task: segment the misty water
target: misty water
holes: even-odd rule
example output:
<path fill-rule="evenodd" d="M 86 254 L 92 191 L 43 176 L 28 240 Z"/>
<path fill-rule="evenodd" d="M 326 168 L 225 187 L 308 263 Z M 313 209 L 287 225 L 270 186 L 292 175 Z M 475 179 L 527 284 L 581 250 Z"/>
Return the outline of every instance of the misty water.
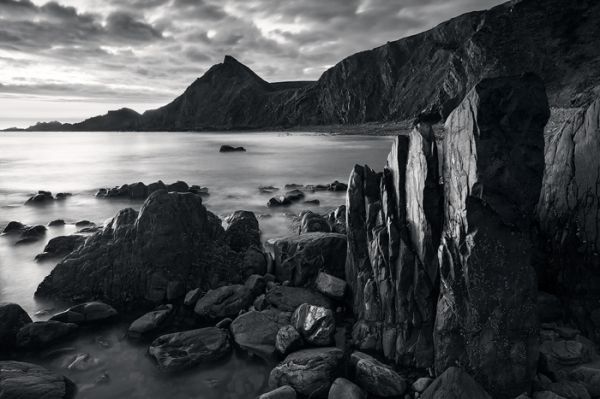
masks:
<path fill-rule="evenodd" d="M 0 235 L 0 302 L 17 302 L 36 320 L 43 320 L 64 308 L 64 304 L 35 300 L 33 295 L 37 286 L 58 262 L 36 263 L 34 258 L 51 238 L 77 232 L 74 222 L 86 219 L 101 225 L 120 209 L 127 207 L 140 208 L 142 201 L 96 199 L 94 195 L 98 188 L 142 181 L 147 184 L 159 180 L 169 183 L 181 180 L 209 188 L 210 196 L 203 198 L 206 207 L 222 218 L 239 209 L 251 210 L 258 215 L 263 239 L 292 234 L 291 215 L 305 209 L 325 213 L 344 203 L 345 193 L 324 192 L 308 193 L 306 199 L 320 199 L 320 206 L 296 205 L 286 208 L 268 209 L 266 205 L 269 195 L 259 193 L 258 186 L 271 185 L 282 188 L 286 184 L 326 184 L 338 180 L 346 182 L 353 164 L 367 164 L 379 170 L 383 167 L 392 139 L 388 137 L 338 136 L 304 133 L 97 133 L 47 133 L 0 133 L 0 232 L 11 219 L 30 225 L 47 223 L 55 219 L 63 219 L 68 223 L 63 227 L 49 227 L 44 240 L 26 245 L 15 245 L 16 237 Z M 174 375 L 165 375 L 158 371 L 151 358 L 146 355 L 147 344 L 134 343 L 124 338 L 127 323 L 105 328 L 82 329 L 75 338 L 39 353 L 28 354 L 18 359 L 40 364 L 71 378 L 79 387 L 79 398 L 109 398 L 119 397 L 142 398 L 249 398 L 265 390 L 268 374 L 272 366 L 238 353 L 224 361 Z M 23 205 L 28 197 L 38 190 L 73 193 L 68 199 L 41 206 Z M 88 353 L 99 360 L 98 366 L 86 371 L 69 371 L 65 365 L 76 353 Z M 222 144 L 246 147 L 245 153 L 218 153 Z"/>

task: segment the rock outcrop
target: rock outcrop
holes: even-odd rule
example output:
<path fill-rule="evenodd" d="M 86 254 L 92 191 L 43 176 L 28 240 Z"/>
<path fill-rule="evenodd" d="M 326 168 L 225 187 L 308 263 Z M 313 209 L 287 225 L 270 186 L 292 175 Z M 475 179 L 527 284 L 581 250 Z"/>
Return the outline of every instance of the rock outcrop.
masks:
<path fill-rule="evenodd" d="M 160 303 L 165 301 L 169 284 L 182 283 L 182 292 L 198 287 L 204 291 L 238 279 L 245 274 L 242 269 L 243 255 L 230 248 L 225 241 L 225 232 L 221 226 L 221 221 L 204 207 L 200 196 L 192 193 L 178 193 L 159 190 L 151 194 L 143 205 L 139 213 L 132 209 L 121 210 L 103 229 L 86 240 L 85 244 L 64 258 L 39 286 L 36 295 L 55 297 L 71 301 L 96 299 L 103 300 L 119 308 L 132 306 L 137 303 Z"/>
<path fill-rule="evenodd" d="M 13 303 L 0 303 L 0 352 L 12 350 L 15 344 L 18 331 L 24 326 L 32 322 L 31 319 L 25 310 L 18 305 Z"/>

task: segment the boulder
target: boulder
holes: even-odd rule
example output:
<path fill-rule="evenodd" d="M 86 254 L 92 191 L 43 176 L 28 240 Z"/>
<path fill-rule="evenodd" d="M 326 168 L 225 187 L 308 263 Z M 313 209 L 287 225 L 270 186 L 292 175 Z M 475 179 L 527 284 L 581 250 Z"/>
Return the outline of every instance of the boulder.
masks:
<path fill-rule="evenodd" d="M 194 308 L 194 312 L 203 319 L 216 320 L 228 317 L 234 317 L 238 315 L 240 311 L 248 309 L 252 304 L 255 297 L 250 289 L 244 285 L 238 285 L 225 286 L 210 290 L 202 297 L 198 300 Z"/>
<path fill-rule="evenodd" d="M 189 186 L 186 182 L 182 181 L 176 181 L 175 183 L 169 184 L 166 187 L 167 191 L 172 192 L 184 193 L 189 191 Z"/>
<path fill-rule="evenodd" d="M 584 386 L 592 397 L 596 397 L 600 396 L 600 364 L 596 363 L 586 364 L 577 367 L 569 373 L 569 379 L 578 382 Z"/>
<path fill-rule="evenodd" d="M 316 232 L 268 240 L 266 246 L 273 257 L 276 277 L 281 281 L 289 280 L 294 286 L 304 286 L 313 282 L 320 270 L 337 277 L 344 278 L 346 243 L 346 236 L 336 233 L 320 233 Z"/>
<path fill-rule="evenodd" d="M 66 337 L 71 334 L 77 329 L 77 325 L 72 323 L 64 323 L 56 321 L 40 321 L 24 325 L 18 332 L 16 336 L 16 344 L 18 348 L 35 349 L 45 349 L 45 347 L 58 341 Z"/>
<path fill-rule="evenodd" d="M 491 396 L 467 373 L 456 367 L 450 367 L 431 383 L 427 389 L 423 393 L 421 399 L 491 399 Z"/>
<path fill-rule="evenodd" d="M 276 351 L 276 339 L 279 329 L 283 326 L 289 324 L 289 313 L 281 312 L 274 310 L 265 310 L 263 311 L 250 311 L 239 316 L 233 321 L 230 327 L 234 340 L 239 347 L 246 351 L 271 361 L 275 357 Z"/>
<path fill-rule="evenodd" d="M 285 193 L 285 199 L 291 203 L 300 201 L 301 200 L 305 197 L 305 193 L 300 190 L 296 189 L 292 190 Z"/>
<path fill-rule="evenodd" d="M 50 221 L 48 224 L 49 227 L 54 227 L 63 226 L 65 225 L 65 221 L 62 219 L 57 219 Z"/>
<path fill-rule="evenodd" d="M 340 377 L 335 380 L 332 385 L 329 391 L 328 399 L 366 399 L 367 395 L 359 386 L 348 380 Z"/>
<path fill-rule="evenodd" d="M 73 323 L 79 325 L 91 323 L 95 323 L 108 321 L 116 317 L 119 313 L 112 307 L 104 303 L 96 301 L 97 302 L 88 302 L 76 305 L 60 313 L 54 315 L 48 320 L 55 321 L 59 321 L 65 323 Z"/>
<path fill-rule="evenodd" d="M 0 303 L 0 352 L 14 349 L 17 335 L 19 330 L 28 324 L 33 322 L 25 310 L 18 305 L 13 303 Z"/>
<path fill-rule="evenodd" d="M 220 148 L 219 152 L 244 152 L 247 150 L 243 147 L 236 147 L 229 145 L 222 145 Z"/>
<path fill-rule="evenodd" d="M 15 233 L 19 233 L 23 231 L 27 226 L 19 222 L 15 221 L 10 221 L 5 227 L 3 231 L 3 233 L 8 234 Z"/>
<path fill-rule="evenodd" d="M 333 312 L 329 309 L 304 303 L 297 308 L 292 315 L 291 323 L 307 342 L 313 345 L 322 346 L 327 346 L 332 343 L 336 327 Z"/>
<path fill-rule="evenodd" d="M 305 288 L 284 286 L 275 286 L 266 293 L 265 298 L 267 303 L 281 311 L 292 312 L 296 310 L 301 305 L 305 303 L 312 305 L 319 306 L 331 309 L 332 307 L 330 300 L 321 294 Z"/>
<path fill-rule="evenodd" d="M 97 299 L 105 301 L 118 308 L 129 308 L 165 303 L 169 281 L 185 282 L 187 288 L 199 288 L 203 291 L 229 283 L 234 283 L 240 280 L 241 255 L 232 250 L 225 242 L 220 220 L 203 206 L 201 197 L 190 193 L 170 193 L 160 190 L 152 193 L 141 207 L 139 213 L 132 209 L 121 210 L 101 231 L 88 238 L 85 243 L 63 259 L 37 288 L 36 295 L 75 301 Z"/>
<path fill-rule="evenodd" d="M 43 367 L 28 363 L 13 361 L 0 361 L 0 393 L 3 398 L 34 399 L 70 399 L 75 396 L 76 388 L 74 384 L 68 378 L 53 373 Z"/>
<path fill-rule="evenodd" d="M 190 368 L 198 364 L 214 361 L 224 357 L 231 352 L 231 348 L 228 331 L 213 327 L 209 327 L 199 329 L 164 335 L 159 337 L 153 341 L 149 348 L 149 354 L 155 358 L 160 369 L 166 371 L 178 371 Z"/>
<path fill-rule="evenodd" d="M 274 207 L 280 207 L 287 206 L 291 205 L 291 201 L 284 196 L 277 196 L 270 198 L 268 202 L 267 203 L 267 207 L 271 208 Z"/>
<path fill-rule="evenodd" d="M 540 360 L 539 358 L 540 369 L 543 373 L 554 379 L 564 379 L 570 370 L 579 365 L 591 360 L 586 353 L 584 345 L 576 340 L 558 340 L 556 341 L 546 341 L 541 344 L 540 349 Z"/>
<path fill-rule="evenodd" d="M 270 256 L 263 251 L 262 247 L 258 247 L 252 246 L 247 249 L 243 254 L 241 269 L 242 276 L 245 278 L 254 274 L 264 275 L 268 269 L 268 264 Z"/>
<path fill-rule="evenodd" d="M 343 356 L 343 351 L 337 348 L 316 348 L 312 349 L 306 349 L 292 353 L 285 358 L 285 360 L 278 365 L 271 371 L 269 379 L 269 385 L 273 388 L 285 385 L 289 385 L 297 392 L 302 395 L 313 398 L 318 398 L 327 397 L 331 384 L 340 375 Z"/>
<path fill-rule="evenodd" d="M 197 288 L 191 290 L 186 293 L 184 300 L 184 304 L 185 306 L 194 307 L 202 295 L 201 289 Z"/>
<path fill-rule="evenodd" d="M 416 380 L 411 386 L 411 387 L 413 391 L 421 393 L 422 392 L 433 382 L 433 378 L 427 377 L 421 377 Z"/>
<path fill-rule="evenodd" d="M 537 391 L 539 392 L 534 392 L 533 397 L 533 399 L 568 399 L 564 397 L 559 395 L 558 395 L 553 392 L 549 391 Z"/>
<path fill-rule="evenodd" d="M 280 387 L 266 393 L 260 395 L 258 399 L 296 399 L 296 392 L 290 385 L 285 385 Z"/>
<path fill-rule="evenodd" d="M 253 213 L 248 211 L 238 210 L 224 220 L 229 224 L 226 233 L 226 241 L 231 248 L 236 251 L 244 251 L 252 246 L 259 248 L 261 247 L 260 231 L 258 221 Z"/>
<path fill-rule="evenodd" d="M 356 362 L 355 369 L 356 382 L 364 389 L 371 394 L 383 397 L 397 397 L 403 395 L 407 387 L 407 383 L 405 379 L 396 372 L 389 366 L 369 356 L 364 356 Z"/>
<path fill-rule="evenodd" d="M 310 211 L 304 211 L 300 213 L 300 224 L 299 233 L 302 234 L 314 232 L 322 232 L 327 233 L 331 232 L 331 228 L 327 220 L 322 216 L 317 214 Z"/>
<path fill-rule="evenodd" d="M 275 346 L 277 350 L 280 354 L 285 355 L 300 349 L 304 346 L 304 341 L 301 335 L 296 328 L 292 325 L 285 325 L 280 328 L 277 333 L 275 342 Z"/>
<path fill-rule="evenodd" d="M 560 381 L 555 383 L 549 384 L 547 389 L 551 392 L 562 397 L 569 399 L 591 399 L 591 397 L 584 385 L 576 382 L 568 381 Z"/>
<path fill-rule="evenodd" d="M 333 211 L 327 215 L 327 220 L 332 230 L 330 231 L 346 235 L 346 205 L 341 205 Z"/>
<path fill-rule="evenodd" d="M 343 300 L 346 291 L 347 283 L 343 279 L 333 276 L 323 272 L 319 272 L 315 281 L 315 286 L 316 290 L 325 295 L 333 299 L 338 300 Z"/>
<path fill-rule="evenodd" d="M 345 192 L 349 186 L 345 183 L 340 182 L 336 180 L 328 186 L 329 191 L 341 192 Z"/>
<path fill-rule="evenodd" d="M 145 314 L 131 323 L 128 329 L 127 335 L 132 338 L 140 338 L 149 334 L 153 334 L 158 330 L 163 327 L 166 322 L 173 311 L 173 306 L 169 304 L 160 306 L 153 311 Z"/>
<path fill-rule="evenodd" d="M 251 294 L 255 297 L 264 293 L 265 292 L 266 284 L 267 283 L 264 276 L 257 274 L 253 274 L 245 281 L 244 285 L 250 290 Z"/>
<path fill-rule="evenodd" d="M 47 191 L 43 191 L 39 190 L 38 193 L 30 197 L 25 203 L 27 205 L 38 205 L 45 204 L 54 200 L 54 197 L 53 197 L 51 192 Z"/>
<path fill-rule="evenodd" d="M 85 237 L 81 235 L 71 235 L 69 236 L 62 236 L 56 237 L 51 239 L 45 247 L 43 253 L 36 255 L 35 259 L 39 261 L 40 260 L 64 256 L 71 252 L 81 245 L 82 245 L 85 240 Z"/>
<path fill-rule="evenodd" d="M 130 199 L 137 200 L 143 200 L 147 198 L 148 194 L 148 189 L 145 184 L 141 182 L 137 182 L 129 185 L 129 195 Z"/>

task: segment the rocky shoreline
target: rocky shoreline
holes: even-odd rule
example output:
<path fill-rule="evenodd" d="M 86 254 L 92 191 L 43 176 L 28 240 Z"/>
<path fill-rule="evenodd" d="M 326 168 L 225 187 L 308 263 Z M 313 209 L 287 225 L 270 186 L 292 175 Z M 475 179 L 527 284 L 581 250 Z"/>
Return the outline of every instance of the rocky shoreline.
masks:
<path fill-rule="evenodd" d="M 137 183 L 100 191 L 100 196 L 145 200 L 140 210 L 122 209 L 99 230 L 51 240 L 42 256 L 63 257 L 51 273 L 40 283 L 35 296 L 77 304 L 43 322 L 34 322 L 18 304 L 0 304 L 0 356 L 0 391 L 9 397 L 72 398 L 78 390 L 69 379 L 20 360 L 23 353 L 74 339 L 81 329 L 128 320 L 126 338 L 141 343 L 158 369 L 169 374 L 228 358 L 234 352 L 243 352 L 272 364 L 267 391 L 260 398 L 351 398 L 582 399 L 600 397 L 600 359 L 597 348 L 600 325 L 600 297 L 597 293 L 598 218 L 600 206 L 593 191 L 600 174 L 598 163 L 600 107 L 598 101 L 566 118 L 565 124 L 548 136 L 549 107 L 543 82 L 533 75 L 481 80 L 449 115 L 443 128 L 421 121 L 411 131 L 396 137 L 383 172 L 356 165 L 347 184 L 284 187 L 287 193 L 277 200 L 300 203 L 304 191 L 346 191 L 346 204 L 327 214 L 304 210 L 297 218 L 297 233 L 262 242 L 259 220 L 252 212 L 238 210 L 222 221 L 205 207 L 202 199 L 207 190 L 181 182 L 170 185 Z M 5 233 L 40 235 L 43 229 L 12 222 Z M 95 359 L 83 356 L 73 358 L 67 367 L 84 368 Z M 261 192 L 272 196 L 279 188 L 260 187 Z"/>

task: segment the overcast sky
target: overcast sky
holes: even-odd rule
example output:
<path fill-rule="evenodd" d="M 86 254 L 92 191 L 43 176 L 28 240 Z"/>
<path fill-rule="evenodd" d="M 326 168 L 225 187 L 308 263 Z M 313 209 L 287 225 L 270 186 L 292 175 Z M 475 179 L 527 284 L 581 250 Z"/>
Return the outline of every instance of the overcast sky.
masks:
<path fill-rule="evenodd" d="M 269 81 L 317 79 L 323 71 L 347 56 L 430 28 L 447 19 L 469 11 L 486 9 L 502 2 L 497 0 L 121 0 L 63 0 L 49 2 L 42 0 L 0 0 L 0 128 L 17 125 L 26 126 L 40 120 L 76 121 L 126 105 L 140 112 L 169 102 L 212 65 L 221 62 L 225 54 L 232 55 Z"/>

